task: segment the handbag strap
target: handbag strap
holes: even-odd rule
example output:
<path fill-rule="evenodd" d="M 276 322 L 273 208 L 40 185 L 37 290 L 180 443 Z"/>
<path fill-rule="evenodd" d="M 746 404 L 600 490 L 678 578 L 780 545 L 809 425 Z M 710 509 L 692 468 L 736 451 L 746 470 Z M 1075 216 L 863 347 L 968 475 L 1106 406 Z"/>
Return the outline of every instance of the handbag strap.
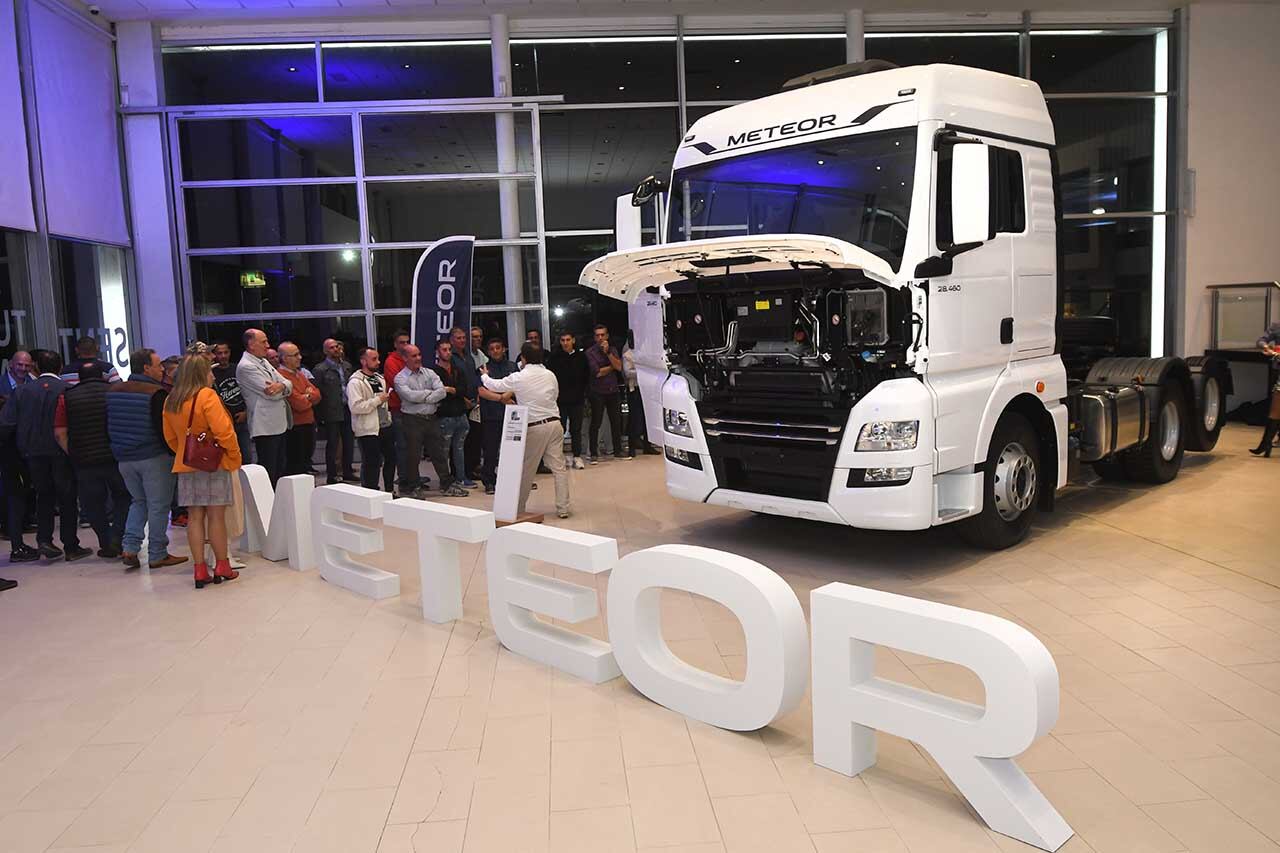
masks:
<path fill-rule="evenodd" d="M 186 432 L 188 435 L 190 434 L 196 408 L 196 404 L 198 400 L 200 391 L 206 390 L 202 388 L 197 390 L 196 394 L 192 397 L 191 406 Z"/>

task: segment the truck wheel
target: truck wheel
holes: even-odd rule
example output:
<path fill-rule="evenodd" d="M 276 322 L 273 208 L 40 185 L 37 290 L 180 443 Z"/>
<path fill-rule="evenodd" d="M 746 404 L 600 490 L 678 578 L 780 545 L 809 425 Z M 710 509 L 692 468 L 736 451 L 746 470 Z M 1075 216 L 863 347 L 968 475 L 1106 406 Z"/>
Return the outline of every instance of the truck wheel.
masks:
<path fill-rule="evenodd" d="M 1229 371 L 1221 360 L 1203 356 L 1187 357 L 1186 362 L 1191 372 L 1195 399 L 1189 408 L 1195 409 L 1190 415 L 1190 428 L 1185 442 L 1186 450 L 1203 452 L 1211 450 L 1216 446 L 1226 414 L 1226 402 L 1230 381 Z"/>
<path fill-rule="evenodd" d="M 1185 450 L 1186 434 L 1189 426 L 1186 401 L 1180 387 L 1171 381 L 1167 381 L 1161 385 L 1160 408 L 1152 414 L 1150 433 L 1144 444 L 1125 453 L 1123 457 L 1126 472 L 1131 479 L 1141 482 L 1160 484 L 1169 482 L 1177 476 Z"/>
<path fill-rule="evenodd" d="M 997 424 L 982 471 L 984 478 L 984 500 L 982 512 L 961 522 L 960 533 L 973 546 L 993 550 L 1001 550 L 1017 544 L 1027 535 L 1036 509 L 1041 469 L 1038 437 L 1028 421 L 1018 413 L 1006 413 Z"/>

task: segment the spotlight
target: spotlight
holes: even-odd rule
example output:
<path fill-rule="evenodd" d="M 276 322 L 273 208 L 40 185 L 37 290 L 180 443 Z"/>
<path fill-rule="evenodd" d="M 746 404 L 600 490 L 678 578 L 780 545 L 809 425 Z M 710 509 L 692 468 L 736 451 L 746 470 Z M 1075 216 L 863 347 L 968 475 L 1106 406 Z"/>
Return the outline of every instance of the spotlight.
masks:
<path fill-rule="evenodd" d="M 341 258 L 343 262 L 351 263 L 355 261 L 357 257 L 357 252 L 354 250 L 346 249 L 341 251 Z"/>
<path fill-rule="evenodd" d="M 565 312 L 563 307 L 558 306 L 553 309 L 553 315 L 557 318 L 562 318 Z"/>

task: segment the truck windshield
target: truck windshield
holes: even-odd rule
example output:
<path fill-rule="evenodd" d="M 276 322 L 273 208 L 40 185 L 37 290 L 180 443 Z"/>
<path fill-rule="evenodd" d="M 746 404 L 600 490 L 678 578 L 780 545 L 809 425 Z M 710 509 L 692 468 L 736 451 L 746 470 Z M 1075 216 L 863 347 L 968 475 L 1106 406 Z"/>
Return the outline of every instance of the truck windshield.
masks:
<path fill-rule="evenodd" d="M 845 137 L 743 155 L 677 171 L 673 181 L 669 235 L 671 241 L 768 234 L 810 234 L 834 237 L 858 246 L 888 261 L 896 271 L 902 260 L 911 205 L 915 155 L 915 128 Z"/>

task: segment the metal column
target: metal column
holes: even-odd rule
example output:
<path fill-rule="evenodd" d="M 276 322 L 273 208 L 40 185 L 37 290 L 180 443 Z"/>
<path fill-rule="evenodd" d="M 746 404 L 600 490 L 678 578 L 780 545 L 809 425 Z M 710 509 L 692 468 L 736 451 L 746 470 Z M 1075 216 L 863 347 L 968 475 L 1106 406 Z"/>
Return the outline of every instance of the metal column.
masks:
<path fill-rule="evenodd" d="M 865 50 L 865 30 L 864 13 L 862 9 L 852 9 L 845 12 L 846 27 L 846 61 L 851 63 L 864 61 L 866 57 Z"/>
<path fill-rule="evenodd" d="M 505 14 L 490 15 L 494 97 L 510 97 L 512 93 L 508 19 Z M 498 170 L 500 174 L 518 172 L 515 134 L 515 115 L 511 112 L 496 112 L 495 119 Z M 516 239 L 520 238 L 519 183 L 516 179 L 499 180 L 499 194 L 501 233 L 502 239 Z M 525 304 L 522 259 L 521 246 L 509 245 L 502 248 L 506 303 L 511 304 Z M 510 309 L 506 312 L 509 346 L 517 351 L 525 336 L 524 311 Z"/>

